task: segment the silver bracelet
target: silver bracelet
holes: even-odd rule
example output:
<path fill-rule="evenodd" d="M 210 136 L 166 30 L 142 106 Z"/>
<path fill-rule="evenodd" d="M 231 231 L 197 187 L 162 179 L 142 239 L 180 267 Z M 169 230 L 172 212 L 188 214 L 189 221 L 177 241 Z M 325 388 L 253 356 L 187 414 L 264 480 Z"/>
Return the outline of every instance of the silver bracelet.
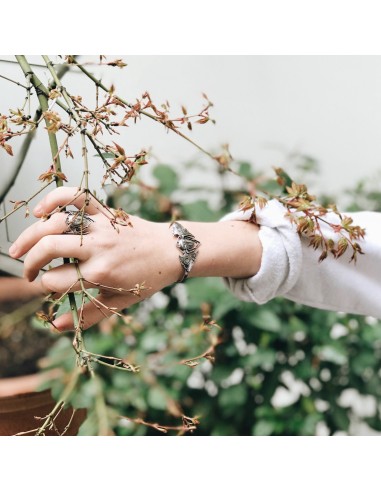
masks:
<path fill-rule="evenodd" d="M 174 222 L 171 227 L 172 232 L 174 236 L 178 238 L 176 244 L 177 248 L 181 251 L 182 255 L 183 256 L 179 256 L 180 263 L 184 271 L 183 276 L 177 282 L 183 282 L 188 276 L 193 266 L 196 259 L 198 253 L 198 249 L 201 244 L 189 231 L 180 224 L 178 222 Z"/>

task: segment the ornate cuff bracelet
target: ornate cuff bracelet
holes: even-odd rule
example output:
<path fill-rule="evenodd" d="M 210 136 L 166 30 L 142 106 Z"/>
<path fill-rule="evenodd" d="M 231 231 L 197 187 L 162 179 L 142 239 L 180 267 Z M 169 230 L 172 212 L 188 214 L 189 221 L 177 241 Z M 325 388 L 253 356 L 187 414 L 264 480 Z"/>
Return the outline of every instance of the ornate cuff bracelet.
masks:
<path fill-rule="evenodd" d="M 182 255 L 183 256 L 179 256 L 180 263 L 184 271 L 183 276 L 177 282 L 183 282 L 188 276 L 191 270 L 196 259 L 198 253 L 198 249 L 201 243 L 185 228 L 180 224 L 178 222 L 174 222 L 171 227 L 172 232 L 174 236 L 178 238 L 176 244 L 177 248 L 181 251 Z"/>

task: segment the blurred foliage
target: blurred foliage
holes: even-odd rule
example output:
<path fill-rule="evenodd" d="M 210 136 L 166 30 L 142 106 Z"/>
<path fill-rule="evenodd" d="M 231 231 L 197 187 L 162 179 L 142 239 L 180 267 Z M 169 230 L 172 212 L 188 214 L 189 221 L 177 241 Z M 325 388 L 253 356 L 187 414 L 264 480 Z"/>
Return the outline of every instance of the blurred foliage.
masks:
<path fill-rule="evenodd" d="M 76 407 L 88 407 L 88 418 L 81 428 L 80 434 L 114 433 L 120 435 L 161 434 L 156 429 L 128 421 L 120 416 L 166 425 L 181 425 L 181 414 L 197 418 L 201 421 L 194 435 L 312 435 L 319 433 L 355 432 L 351 427 L 353 420 L 367 424 L 374 430 L 381 431 L 380 411 L 381 395 L 381 322 L 374 319 L 314 309 L 279 298 L 263 306 L 242 302 L 234 298 L 219 278 L 188 279 L 184 284 L 172 286 L 128 310 L 122 319 L 110 319 L 85 333 L 86 347 L 95 353 L 124 358 L 141 369 L 139 373 L 117 371 L 100 366 L 95 367 L 98 378 L 91 380 L 84 376 L 70 402 Z M 158 186 L 149 188 L 131 184 L 127 190 L 114 192 L 112 204 L 147 219 L 169 222 L 174 214 L 185 219 L 205 221 L 218 219 L 236 207 L 241 194 L 245 192 L 247 184 L 231 174 L 217 171 L 213 173 L 198 163 L 194 170 L 186 169 L 200 179 L 198 184 L 189 185 L 179 171 L 167 165 L 156 166 L 153 173 Z M 61 335 L 49 355 L 48 365 L 64 367 L 64 378 L 50 382 L 55 398 L 61 392 L 66 378 L 74 363 L 70 337 Z M 357 402 L 366 395 L 372 409 L 362 416 L 355 415 L 352 401 L 343 396 L 356 389 Z M 351 191 L 352 209 L 364 199 L 371 201 L 364 183 Z M 216 338 L 215 361 L 200 357 L 190 368 L 180 362 L 204 354 Z M 239 163 L 240 172 L 250 181 L 258 177 L 249 163 Z M 203 314 L 209 310 L 217 324 L 203 322 Z M 380 194 L 375 192 L 372 209 L 380 209 Z M 307 172 L 315 161 L 308 157 Z M 269 189 L 275 186 L 269 182 Z"/>
<path fill-rule="evenodd" d="M 381 172 L 379 174 L 370 179 L 371 178 L 360 180 L 352 189 L 346 190 L 346 196 L 349 203 L 347 210 L 350 211 L 359 211 L 364 210 L 381 211 Z"/>

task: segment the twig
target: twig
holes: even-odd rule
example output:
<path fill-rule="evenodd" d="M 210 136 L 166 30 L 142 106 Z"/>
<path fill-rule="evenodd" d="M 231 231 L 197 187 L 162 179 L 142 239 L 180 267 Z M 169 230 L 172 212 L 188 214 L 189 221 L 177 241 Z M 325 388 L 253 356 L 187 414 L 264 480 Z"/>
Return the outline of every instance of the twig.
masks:
<path fill-rule="evenodd" d="M 28 90 L 28 87 L 16 81 L 5 76 L 0 74 L 0 78 L 4 79 L 21 87 L 27 90 Z"/>
<path fill-rule="evenodd" d="M 48 182 L 50 183 L 47 183 L 43 186 L 35 193 L 26 200 L 20 201 L 22 202 L 13 209 L 2 217 L 0 219 L 0 223 L 6 219 L 11 215 L 21 208 L 25 206 L 28 206 L 29 202 L 37 196 L 51 184 L 53 182 Z"/>
<path fill-rule="evenodd" d="M 139 113 L 161 124 L 168 129 L 171 130 L 186 140 L 207 156 L 216 161 L 216 156 L 215 156 L 205 149 L 198 144 L 186 135 L 181 132 L 175 128 L 166 125 L 166 123 L 162 121 L 157 117 L 143 110 L 139 110 Z M 82 72 L 96 84 L 96 86 L 101 88 L 104 92 L 110 93 L 110 89 L 108 88 L 99 80 L 87 70 L 81 64 L 76 61 L 74 61 L 73 65 L 77 66 Z M 114 96 L 119 100 L 128 107 L 132 109 L 134 105 L 125 100 L 125 99 L 118 96 Z M 232 171 L 231 169 L 227 167 L 228 170 Z"/>
<path fill-rule="evenodd" d="M 184 424 L 181 426 L 168 426 L 155 423 L 148 422 L 140 418 L 133 418 L 125 416 L 119 416 L 119 418 L 124 419 L 136 424 L 141 425 L 152 428 L 160 432 L 165 433 L 171 430 L 175 431 L 184 432 L 192 432 L 197 429 L 197 425 L 195 425 L 200 423 L 196 418 L 190 418 L 183 415 L 183 421 L 190 423 L 188 424 Z"/>
<path fill-rule="evenodd" d="M 49 414 L 45 417 L 43 423 L 37 430 L 35 435 L 39 436 L 44 435 L 45 431 L 49 428 L 54 420 L 57 416 L 61 408 L 65 403 L 75 388 L 80 374 L 80 369 L 77 367 L 75 367 L 72 372 L 69 382 L 65 387 L 60 396 L 56 404 Z"/>
<path fill-rule="evenodd" d="M 64 436 L 69 429 L 75 415 L 76 411 L 76 409 L 73 409 L 73 411 L 70 419 L 68 423 L 63 431 L 60 435 L 60 436 Z"/>
<path fill-rule="evenodd" d="M 38 108 L 32 120 L 36 123 L 36 126 L 31 129 L 26 133 L 26 137 L 23 142 L 20 150 L 18 153 L 18 158 L 17 162 L 14 167 L 14 172 L 10 177 L 8 182 L 3 186 L 3 190 L 0 196 L 0 203 L 1 203 L 9 190 L 13 185 L 16 180 L 24 162 L 29 150 L 41 117 L 41 108 Z M 58 77 L 61 78 L 67 73 L 70 68 L 66 66 L 62 66 L 58 71 Z M 28 84 L 31 83 L 31 74 L 27 75 Z M 24 86 L 23 87 L 28 90 L 28 99 L 30 94 L 29 85 L 28 87 Z M 48 88 L 54 88 L 55 84 L 54 83 Z M 7 77 L 1 76 L 5 79 Z"/>

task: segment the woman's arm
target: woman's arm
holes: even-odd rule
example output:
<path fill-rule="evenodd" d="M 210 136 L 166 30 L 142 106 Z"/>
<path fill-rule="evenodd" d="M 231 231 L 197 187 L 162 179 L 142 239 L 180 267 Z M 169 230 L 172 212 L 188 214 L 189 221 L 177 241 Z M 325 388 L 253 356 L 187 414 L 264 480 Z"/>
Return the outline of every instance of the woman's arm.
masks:
<path fill-rule="evenodd" d="M 319 252 L 309 247 L 309 240 L 299 236 L 285 215 L 286 210 L 278 201 L 272 200 L 262 209 L 257 210 L 258 226 L 249 221 L 252 210 L 233 212 L 217 223 L 181 222 L 201 243 L 190 277 L 222 276 L 235 296 L 243 300 L 262 304 L 279 295 L 300 303 L 319 308 L 373 316 L 381 319 L 381 214 L 372 212 L 352 214 L 355 222 L 366 229 L 365 239 L 359 241 L 365 254 L 359 256 L 356 264 L 350 261 L 350 250 L 338 259 L 330 257 L 318 264 Z M 85 288 L 94 287 L 94 283 L 100 284 L 98 301 L 110 307 L 120 310 L 148 297 L 182 278 L 184 272 L 179 261 L 180 252 L 168 223 L 154 223 L 130 216 L 132 226 L 119 226 L 116 232 L 100 205 L 93 201 L 85 209 L 93 218 L 88 235 L 82 237 L 63 234 L 67 228 L 65 213 L 54 213 L 49 220 L 41 220 L 24 231 L 9 250 L 12 257 L 19 258 L 26 254 L 24 265 L 24 276 L 30 281 L 35 280 L 40 270 L 54 259 L 65 257 L 78 259 Z M 52 269 L 42 275 L 41 282 L 43 291 L 60 293 L 79 290 L 78 272 L 73 264 L 65 264 Z M 37 217 L 50 213 L 58 206 L 71 201 L 78 190 L 66 187 L 55 190 L 46 196 L 34 212 Z M 84 309 L 84 328 L 88 327 L 101 320 L 105 313 L 89 302 Z M 60 331 L 73 329 L 72 315 L 68 312 L 54 321 Z M 323 222 L 321 226 L 325 237 L 337 239 L 333 230 Z M 76 195 L 72 203 L 79 209 L 84 206 L 85 195 Z M 128 291 L 144 283 L 145 287 L 138 296 Z M 334 214 L 328 219 L 333 223 L 338 218 Z"/>
<path fill-rule="evenodd" d="M 353 218 L 353 223 L 365 229 L 365 238 L 358 241 L 364 254 L 359 255 L 356 262 L 350 260 L 352 252 L 350 247 L 339 259 L 329 255 L 322 263 L 318 262 L 321 251 L 315 251 L 309 244 L 310 240 L 305 237 L 300 238 L 296 232 L 295 227 L 285 216 L 286 208 L 276 200 L 272 200 L 262 209 L 258 208 L 256 212 L 258 222 L 260 225 L 259 238 L 262 244 L 262 252 L 261 267 L 255 276 L 247 279 L 225 278 L 227 284 L 237 298 L 247 301 L 262 304 L 276 297 L 281 296 L 298 303 L 322 309 L 372 316 L 381 319 L 381 213 L 371 212 L 345 213 Z M 321 222 L 320 227 L 326 239 L 332 238 L 337 241 L 341 236 L 325 222 Z M 224 219 L 246 221 L 253 211 L 249 210 L 245 212 L 238 211 L 228 215 Z M 338 224 L 340 220 L 336 214 L 328 213 L 324 218 L 329 222 Z"/>
<path fill-rule="evenodd" d="M 67 229 L 65 213 L 55 213 L 47 220 L 40 220 L 24 231 L 15 242 L 8 253 L 14 258 L 19 258 L 26 254 L 24 265 L 24 276 L 30 281 L 34 281 L 42 268 L 58 257 L 77 258 L 85 287 L 94 287 L 93 283 L 101 284 L 98 300 L 105 305 L 120 310 L 150 296 L 181 278 L 183 273 L 175 238 L 168 223 L 154 223 L 135 217 L 129 217 L 131 225 L 113 227 L 104 209 L 93 200 L 85 209 L 92 219 L 88 234 L 83 236 L 63 234 Z M 205 223 L 181 221 L 182 225 L 190 231 L 201 244 L 198 250 L 198 255 L 189 276 L 194 277 L 216 276 L 220 277 L 245 278 L 255 275 L 260 267 L 261 255 L 261 244 L 258 238 L 258 226 L 248 222 L 239 220 L 214 223 Z M 41 283 L 45 293 L 81 290 L 76 267 L 72 264 L 65 264 L 50 270 L 42 275 Z M 62 205 L 71 201 L 79 209 L 85 205 L 85 194 L 77 195 L 77 189 L 62 187 L 50 192 L 33 211 L 37 217 L 43 217 Z M 87 303 L 84 310 L 84 324 L 86 328 L 99 321 L 105 314 L 92 303 Z M 73 329 L 72 315 L 68 313 L 55 320 L 55 326 L 61 331 Z M 140 297 L 126 291 L 144 283 L 147 289 L 141 291 Z"/>
<path fill-rule="evenodd" d="M 182 225 L 190 231 L 201 243 L 197 259 L 189 277 L 217 277 L 246 278 L 251 277 L 256 274 L 260 267 L 262 248 L 258 236 L 259 227 L 252 223 L 245 221 L 234 220 L 225 222 L 209 223 L 180 221 Z M 180 251 L 176 250 L 177 257 Z M 168 223 L 164 226 L 168 229 Z M 172 237 L 172 243 L 176 243 Z M 178 274 L 181 275 L 181 269 Z"/>

